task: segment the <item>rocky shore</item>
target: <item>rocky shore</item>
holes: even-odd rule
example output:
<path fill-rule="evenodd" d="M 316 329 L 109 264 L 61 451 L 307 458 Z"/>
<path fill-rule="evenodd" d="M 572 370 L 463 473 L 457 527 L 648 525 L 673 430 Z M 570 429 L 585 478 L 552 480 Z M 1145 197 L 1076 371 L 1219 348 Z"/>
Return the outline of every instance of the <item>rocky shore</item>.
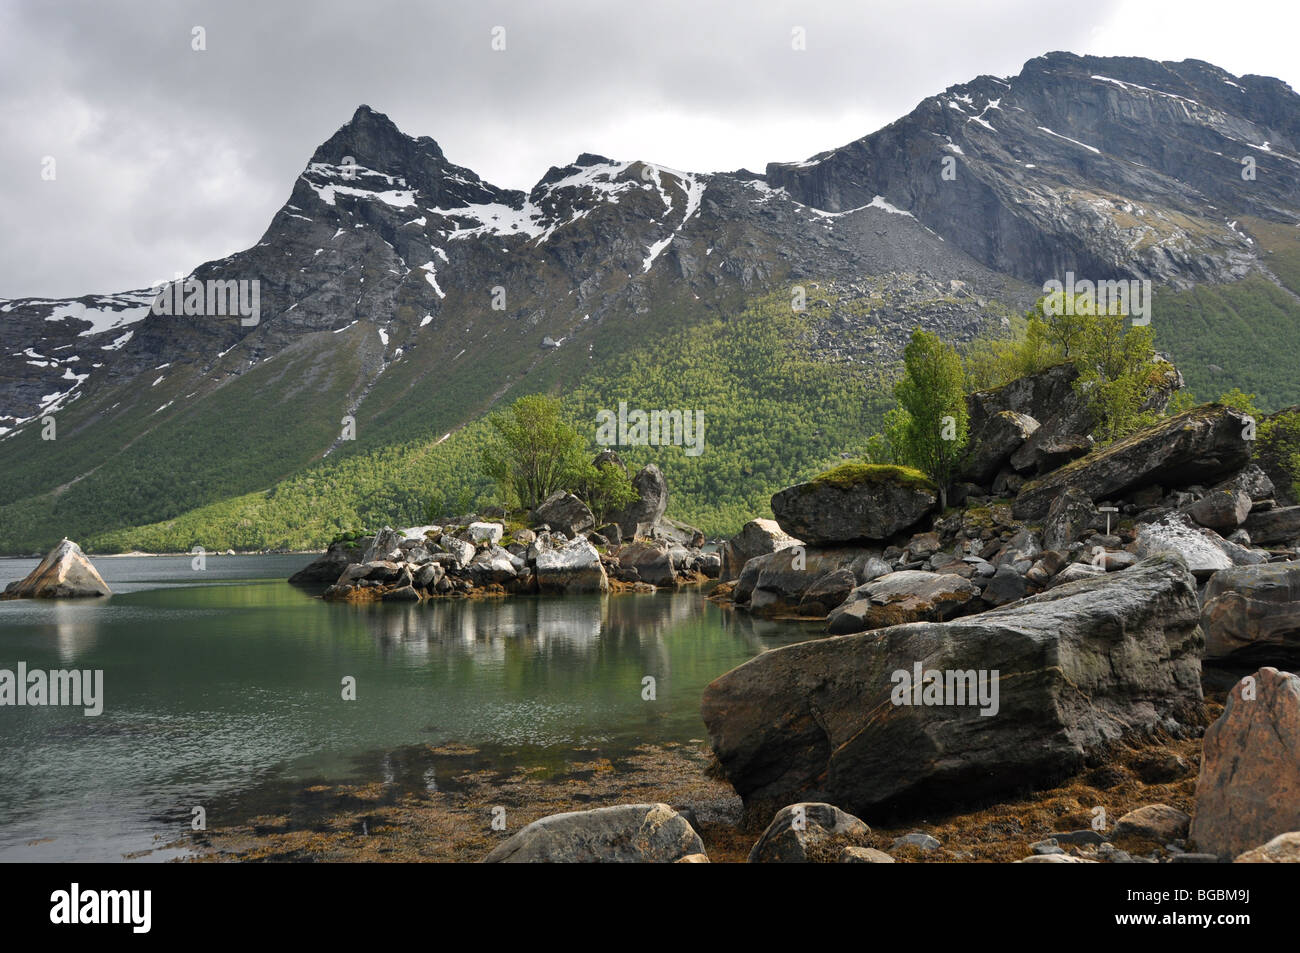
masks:
<path fill-rule="evenodd" d="M 618 785 L 555 804 L 561 813 L 535 817 L 510 837 L 474 841 L 487 861 L 787 861 L 1010 860 L 1030 862 L 1271 862 L 1300 860 L 1300 678 L 1290 672 L 1300 655 L 1300 506 L 1288 505 L 1290 476 L 1273 460 L 1253 461 L 1254 421 L 1239 410 L 1213 403 L 1184 412 L 1101 448 L 1093 446 L 1089 406 L 1075 393 L 1073 365 L 1065 364 L 968 398 L 972 434 L 958 480 L 946 493 L 908 467 L 847 463 L 772 496 L 773 519 L 754 519 L 713 554 L 701 551 L 702 534 L 661 520 L 667 495 L 651 467 L 640 474 L 636 517 L 599 529 L 580 500 L 558 493 L 531 514 L 532 527 L 482 519 L 399 534 L 391 529 L 322 558 L 318 577 L 336 576 L 326 598 L 408 600 L 494 592 L 604 592 L 619 586 L 672 586 L 717 576 L 710 598 L 732 610 L 777 619 L 823 620 L 829 636 L 768 651 L 714 680 L 703 693 L 701 712 L 708 733 L 707 774 L 732 806 L 727 819 L 706 821 L 666 775 L 636 782 L 635 804 Z M 1160 410 L 1181 381 L 1169 366 L 1151 386 L 1149 406 Z"/>
<path fill-rule="evenodd" d="M 660 470 L 651 463 L 631 480 L 638 497 L 599 528 L 588 506 L 572 494 L 558 491 L 521 519 L 507 519 L 503 511 L 465 516 L 446 523 L 399 530 L 386 526 L 373 536 L 333 543 L 323 555 L 289 579 L 294 584 L 327 584 L 324 599 L 352 602 L 415 602 L 458 597 L 541 594 L 561 595 L 674 588 L 716 578 L 721 570 L 721 556 L 704 550 L 705 536 L 699 529 L 664 517 L 669 491 Z M 606 450 L 597 462 L 616 456 Z"/>

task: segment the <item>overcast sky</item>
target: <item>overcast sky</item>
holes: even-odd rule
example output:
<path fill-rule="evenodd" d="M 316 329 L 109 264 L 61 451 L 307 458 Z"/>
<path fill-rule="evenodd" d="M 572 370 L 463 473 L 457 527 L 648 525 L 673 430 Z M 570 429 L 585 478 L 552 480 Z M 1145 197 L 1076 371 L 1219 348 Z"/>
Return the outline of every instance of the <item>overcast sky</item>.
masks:
<path fill-rule="evenodd" d="M 387 114 L 407 133 L 434 137 L 449 158 L 501 186 L 528 189 L 546 170 L 586 151 L 695 171 L 727 170 L 800 159 L 859 137 L 910 111 L 922 98 L 981 74 L 1014 75 L 1025 61 L 1049 51 L 1207 60 L 1232 72 L 1274 75 L 1300 89 L 1296 0 L 1229 3 L 1194 0 L 996 0 L 957 2 L 624 0 L 392 0 L 156 0 L 2 0 L 0 12 L 0 297 L 102 293 L 139 287 L 256 243 L 312 152 L 364 102 Z M 505 27 L 505 51 L 492 50 L 493 27 Z M 206 51 L 193 50 L 195 26 L 205 29 Z M 792 50 L 794 28 L 803 28 L 807 50 Z M 42 179 L 45 157 L 54 157 L 54 180 Z"/>

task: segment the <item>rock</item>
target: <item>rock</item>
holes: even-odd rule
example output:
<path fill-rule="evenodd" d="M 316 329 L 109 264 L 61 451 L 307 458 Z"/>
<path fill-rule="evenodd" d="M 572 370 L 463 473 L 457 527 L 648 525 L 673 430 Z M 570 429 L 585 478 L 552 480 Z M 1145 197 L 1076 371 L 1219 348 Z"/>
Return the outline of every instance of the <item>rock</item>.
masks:
<path fill-rule="evenodd" d="M 627 473 L 627 467 L 617 452 L 612 449 L 606 449 L 599 452 L 592 462 L 593 466 L 597 468 L 602 468 L 610 465 L 615 466 L 625 474 Z"/>
<path fill-rule="evenodd" d="M 330 584 L 335 583 L 350 564 L 359 563 L 370 542 L 359 539 L 338 541 L 331 543 L 324 554 L 318 557 L 302 569 L 290 576 L 288 582 L 295 585 Z"/>
<path fill-rule="evenodd" d="M 1272 481 L 1264 471 L 1257 465 L 1252 463 L 1241 471 L 1231 484 L 1245 490 L 1252 502 L 1260 502 L 1273 499 L 1275 494 L 1275 487 Z"/>
<path fill-rule="evenodd" d="M 798 606 L 808 588 L 828 573 L 841 569 L 847 569 L 854 574 L 856 584 L 866 580 L 875 571 L 890 568 L 877 558 L 877 551 L 851 546 L 823 547 L 799 547 L 784 548 L 748 561 L 735 585 L 734 598 L 737 604 L 752 602 L 755 591 L 765 591 L 773 597 L 773 603 L 792 608 Z"/>
<path fill-rule="evenodd" d="M 888 854 L 877 849 L 857 846 L 849 846 L 844 849 L 839 858 L 839 862 L 844 863 L 895 863 L 895 859 Z"/>
<path fill-rule="evenodd" d="M 1003 565 L 996 570 L 983 591 L 982 598 L 991 605 L 1000 606 L 1019 600 L 1027 594 L 1028 584 L 1026 577 L 1022 575 L 1011 565 Z"/>
<path fill-rule="evenodd" d="M 1234 857 L 1281 834 L 1300 829 L 1300 677 L 1265 666 L 1236 685 L 1228 695 L 1223 714 L 1206 731 L 1190 836 L 1199 849 L 1224 857 Z"/>
<path fill-rule="evenodd" d="M 1129 837 L 1139 837 L 1156 841 L 1162 844 L 1186 838 L 1191 819 L 1185 812 L 1164 804 L 1153 804 L 1144 806 L 1124 814 L 1117 823 L 1113 833 L 1114 838 Z"/>
<path fill-rule="evenodd" d="M 610 522 L 596 528 L 594 532 L 604 538 L 610 546 L 619 546 L 622 542 L 622 535 L 620 526 L 616 523 Z"/>
<path fill-rule="evenodd" d="M 979 596 L 980 590 L 969 580 L 954 574 L 940 574 L 914 570 L 905 570 L 882 575 L 852 590 L 828 618 L 828 631 L 834 635 L 855 633 L 906 622 L 947 620 L 957 615 L 963 607 Z"/>
<path fill-rule="evenodd" d="M 987 485 L 1007 463 L 1010 458 L 1039 427 L 1038 421 L 1026 414 L 1010 410 L 1002 410 L 989 417 L 978 432 L 972 429 L 967 450 L 960 469 L 961 476 L 979 485 Z"/>
<path fill-rule="evenodd" d="M 539 553 L 535 563 L 536 580 L 539 592 L 561 594 L 605 592 L 609 589 L 608 579 L 596 549 L 588 540 L 577 538 L 560 547 Z"/>
<path fill-rule="evenodd" d="M 640 539 L 620 545 L 617 555 L 621 568 L 635 570 L 640 581 L 659 587 L 671 588 L 676 586 L 676 568 L 672 559 L 670 544 L 664 541 Z"/>
<path fill-rule="evenodd" d="M 810 616 L 825 616 L 845 601 L 849 594 L 857 585 L 857 578 L 850 569 L 840 568 L 825 573 L 811 584 L 803 593 L 798 606 L 799 614 Z"/>
<path fill-rule="evenodd" d="M 1072 433 L 1064 433 L 1054 436 L 1047 436 L 1040 439 L 1027 441 L 1025 446 L 1011 457 L 1011 465 L 1022 471 L 1032 470 L 1039 474 L 1046 473 L 1087 454 L 1093 449 L 1094 444 L 1091 438 L 1085 435 Z"/>
<path fill-rule="evenodd" d="M 1000 609 L 946 622 L 906 624 L 861 634 L 800 643 L 769 650 L 713 681 L 703 692 L 702 715 L 721 768 L 751 812 L 761 813 L 797 800 L 823 800 L 855 813 L 922 810 L 1056 781 L 1110 750 L 1120 739 L 1143 737 L 1159 729 L 1176 734 L 1199 719 L 1201 710 L 1199 609 L 1193 577 L 1177 557 L 1162 554 L 1125 571 L 1058 587 Z M 923 660 L 926 671 L 986 673 L 984 704 L 913 705 L 899 681 Z M 980 715 L 991 707 L 993 685 L 998 687 L 998 718 Z"/>
<path fill-rule="evenodd" d="M 859 819 L 842 811 L 830 804 L 805 802 L 786 806 L 777 813 L 750 852 L 748 863 L 804 863 L 810 860 L 809 851 L 822 841 L 835 836 L 864 838 L 870 835 L 870 828 Z"/>
<path fill-rule="evenodd" d="M 407 585 L 402 587 L 391 589 L 383 593 L 382 600 L 386 602 L 390 601 L 395 602 L 416 602 L 420 601 L 420 595 L 412 585 Z"/>
<path fill-rule="evenodd" d="M 12 582 L 6 587 L 2 599 L 33 598 L 74 598 L 108 596 L 112 594 L 109 587 L 76 543 L 64 538 L 44 558 L 34 570 L 23 579 Z"/>
<path fill-rule="evenodd" d="M 721 546 L 722 568 L 720 579 L 725 582 L 737 579 L 746 562 L 755 557 L 768 554 L 790 546 L 801 545 L 801 541 L 785 533 L 775 521 L 761 518 L 748 521 L 737 534 Z"/>
<path fill-rule="evenodd" d="M 1209 491 L 1199 500 L 1187 508 L 1188 515 L 1199 524 L 1219 532 L 1231 532 L 1240 527 L 1251 511 L 1252 501 L 1246 489 L 1232 482 Z"/>
<path fill-rule="evenodd" d="M 1043 546 L 1050 550 L 1066 550 L 1073 543 L 1086 537 L 1089 531 L 1104 528 L 1106 521 L 1086 493 L 1075 487 L 1067 487 L 1051 502 L 1043 526 Z"/>
<path fill-rule="evenodd" d="M 1300 539 L 1300 506 L 1290 506 L 1263 510 L 1253 510 L 1242 525 L 1255 545 L 1288 544 Z"/>
<path fill-rule="evenodd" d="M 466 575 L 476 586 L 497 585 L 507 585 L 515 581 L 520 570 L 525 567 L 525 561 L 495 544 L 480 550 L 465 568 Z"/>
<path fill-rule="evenodd" d="M 714 552 L 702 553 L 699 559 L 699 569 L 708 579 L 718 579 L 721 573 L 722 561 L 720 554 Z"/>
<path fill-rule="evenodd" d="M 401 555 L 400 547 L 405 538 L 402 533 L 385 525 L 375 536 L 361 558 L 361 563 L 370 563 L 380 561 L 401 561 Z"/>
<path fill-rule="evenodd" d="M 1300 832 L 1288 832 L 1273 838 L 1267 843 L 1238 855 L 1233 863 L 1300 863 Z"/>
<path fill-rule="evenodd" d="M 1300 658 L 1300 562 L 1287 562 L 1229 568 L 1215 573 L 1207 584 L 1202 597 L 1202 627 L 1206 638 L 1205 659 L 1229 659 L 1256 664 L 1271 662 L 1291 666 Z"/>
<path fill-rule="evenodd" d="M 1166 551 L 1179 553 L 1199 581 L 1203 581 L 1219 570 L 1229 568 L 1233 565 L 1232 561 L 1210 537 L 1215 535 L 1211 531 L 1195 527 L 1184 514 L 1168 514 L 1157 522 L 1141 524 L 1135 546 L 1137 555 L 1144 557 Z"/>
<path fill-rule="evenodd" d="M 913 846 L 924 851 L 936 850 L 941 846 L 941 842 L 932 836 L 920 831 L 913 831 L 906 835 L 901 836 L 892 841 L 895 849 L 906 846 Z"/>
<path fill-rule="evenodd" d="M 1068 487 L 1077 486 L 1093 501 L 1119 498 L 1151 483 L 1169 484 L 1172 479 L 1186 484 L 1220 478 L 1243 468 L 1250 460 L 1250 442 L 1245 439 L 1247 416 L 1239 411 L 1216 404 L 1187 411 L 1093 452 L 1027 484 L 1013 503 L 1013 510 L 1018 519 L 1039 520 L 1047 514 L 1053 500 Z"/>
<path fill-rule="evenodd" d="M 590 510 L 579 498 L 572 494 L 557 490 L 533 510 L 532 517 L 536 522 L 548 524 L 552 530 L 557 530 L 570 538 L 592 529 L 595 522 Z"/>
<path fill-rule="evenodd" d="M 1027 473 L 1040 467 L 1037 447 L 1043 442 L 1067 435 L 1087 433 L 1093 429 L 1093 419 L 1086 403 L 1073 388 L 1079 373 L 1074 364 L 1067 362 L 1015 380 L 995 390 L 974 393 L 966 397 L 970 419 L 969 431 L 973 435 L 981 434 L 989 421 L 1000 412 L 1010 411 L 1029 416 L 1040 424 L 1010 456 L 1011 466 Z"/>
<path fill-rule="evenodd" d="M 413 585 L 417 588 L 430 592 L 434 591 L 437 585 L 445 577 L 445 571 L 439 563 L 430 562 L 422 566 L 413 576 Z"/>
<path fill-rule="evenodd" d="M 1133 768 L 1138 777 L 1146 784 L 1159 784 L 1168 783 L 1188 776 L 1192 770 L 1186 761 L 1176 754 L 1165 752 L 1152 752 L 1141 757 L 1133 764 Z"/>
<path fill-rule="evenodd" d="M 463 568 L 468 565 L 475 555 L 477 551 L 473 544 L 444 533 L 438 539 L 437 544 L 446 554 L 451 556 L 455 568 Z"/>
<path fill-rule="evenodd" d="M 483 863 L 671 863 L 693 855 L 705 854 L 704 845 L 689 823 L 666 803 L 617 806 L 553 815 L 531 823 L 494 849 L 483 859 Z"/>
<path fill-rule="evenodd" d="M 678 859 L 673 863 L 710 863 L 709 859 L 706 854 L 699 853 L 697 854 L 689 854 Z"/>
<path fill-rule="evenodd" d="M 468 526 L 467 531 L 471 541 L 476 544 L 487 543 L 493 546 L 499 544 L 505 530 L 501 523 L 493 522 L 473 522 Z"/>
<path fill-rule="evenodd" d="M 844 464 L 807 482 L 781 490 L 772 497 L 771 506 L 777 522 L 785 532 L 810 544 L 828 544 L 870 540 L 883 541 L 914 525 L 934 509 L 938 498 L 936 488 L 922 473 L 905 467 L 859 464 Z"/>
<path fill-rule="evenodd" d="M 1099 863 L 1098 860 L 1061 853 L 1059 854 L 1035 854 L 1014 863 Z"/>
<path fill-rule="evenodd" d="M 622 538 L 631 541 L 641 534 L 641 527 L 651 527 L 663 517 L 668 503 L 668 487 L 662 472 L 654 463 L 641 468 L 631 481 L 639 497 L 610 518 L 620 526 Z"/>

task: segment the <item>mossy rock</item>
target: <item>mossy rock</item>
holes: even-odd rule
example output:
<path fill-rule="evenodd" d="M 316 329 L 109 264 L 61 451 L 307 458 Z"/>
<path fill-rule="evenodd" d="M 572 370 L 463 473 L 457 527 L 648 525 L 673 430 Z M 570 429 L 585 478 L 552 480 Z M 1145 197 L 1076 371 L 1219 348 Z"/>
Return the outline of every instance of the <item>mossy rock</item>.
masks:
<path fill-rule="evenodd" d="M 889 483 L 937 491 L 935 484 L 919 470 L 904 466 L 884 464 L 845 463 L 817 475 L 811 482 L 846 489 L 866 483 L 877 484 Z"/>

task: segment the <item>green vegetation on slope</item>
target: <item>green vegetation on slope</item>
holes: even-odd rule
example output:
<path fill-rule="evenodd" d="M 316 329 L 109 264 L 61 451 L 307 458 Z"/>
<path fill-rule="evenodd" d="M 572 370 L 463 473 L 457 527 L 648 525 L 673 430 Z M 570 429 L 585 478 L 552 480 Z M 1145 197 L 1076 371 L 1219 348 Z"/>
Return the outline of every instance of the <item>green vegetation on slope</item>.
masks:
<path fill-rule="evenodd" d="M 653 461 L 664 471 L 670 490 L 668 514 L 718 534 L 735 532 L 745 521 L 767 512 L 772 492 L 823 470 L 843 452 L 861 448 L 889 405 L 888 382 L 879 369 L 824 364 L 802 354 L 799 343 L 817 312 L 793 313 L 783 292 L 756 300 L 738 314 L 701 319 L 690 327 L 667 325 L 646 334 L 636 352 L 626 351 L 585 375 L 580 384 L 562 395 L 568 417 L 596 454 L 597 413 L 627 403 L 629 409 L 703 411 L 705 428 L 703 453 L 689 457 L 681 446 L 614 447 L 631 469 Z M 99 534 L 84 542 L 90 551 L 183 551 L 200 544 L 208 549 L 319 548 L 340 534 L 389 524 L 416 525 L 424 522 L 428 500 L 455 498 L 464 488 L 477 506 L 500 501 L 495 487 L 481 472 L 480 457 L 491 438 L 486 420 L 478 420 L 439 443 L 428 439 L 326 459 L 265 491 L 218 502 L 157 524 Z M 516 395 L 541 382 L 529 378 L 519 384 Z"/>

